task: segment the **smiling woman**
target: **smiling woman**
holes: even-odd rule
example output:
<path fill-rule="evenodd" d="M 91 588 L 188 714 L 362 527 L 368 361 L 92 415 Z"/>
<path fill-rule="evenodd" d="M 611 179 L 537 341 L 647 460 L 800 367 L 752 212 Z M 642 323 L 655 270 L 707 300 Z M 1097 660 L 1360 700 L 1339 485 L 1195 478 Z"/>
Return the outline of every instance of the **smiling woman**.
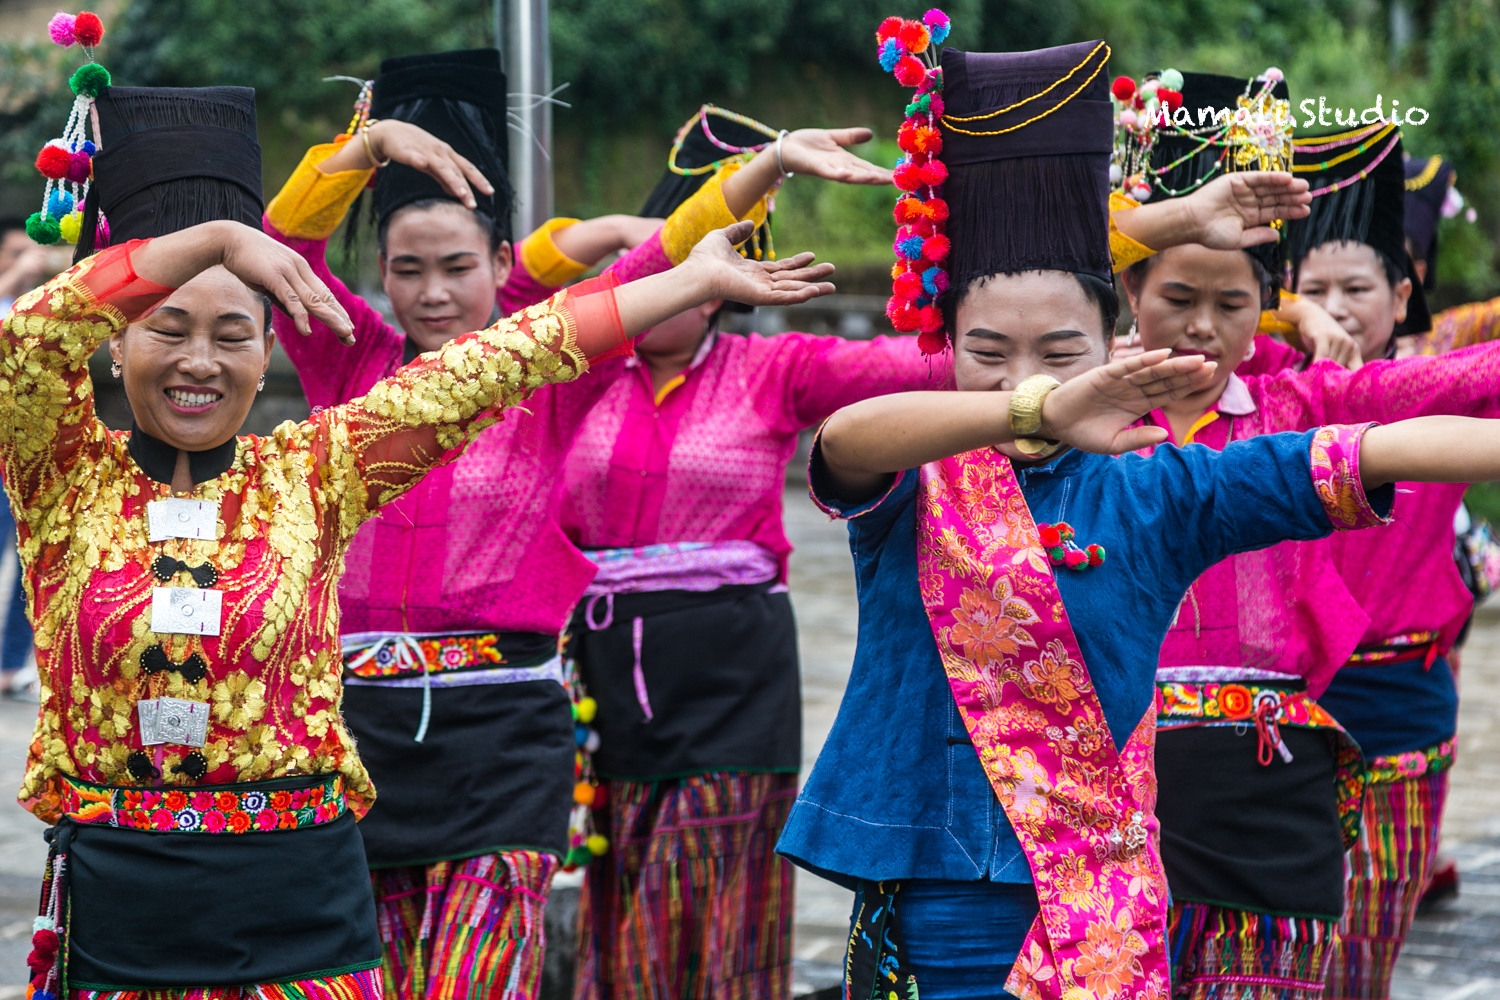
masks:
<path fill-rule="evenodd" d="M 795 302 L 832 290 L 806 256 L 767 266 L 744 261 L 715 233 L 671 280 L 648 279 L 621 297 L 606 282 L 574 287 L 484 330 L 465 334 L 351 401 L 260 437 L 237 437 L 271 347 L 260 290 L 273 296 L 303 336 L 313 319 L 348 340 L 350 320 L 300 255 L 237 220 L 259 215 L 252 93 L 245 90 L 103 92 L 99 118 L 107 129 L 95 179 L 118 242 L 18 300 L 0 336 L 0 470 L 19 522 L 19 544 L 36 632 L 42 706 L 20 796 L 25 807 L 56 827 L 32 969 L 40 993 L 240 997 L 249 982 L 266 997 L 368 999 L 380 995 L 380 945 L 364 850 L 353 822 L 368 811 L 375 792 L 341 719 L 342 676 L 336 585 L 354 532 L 542 384 L 576 379 L 596 359 L 663 317 L 726 293 L 769 304 Z M 131 432 L 109 432 L 95 416 L 86 360 L 108 338 L 138 419 Z M 189 921 L 180 889 L 183 870 L 194 871 Z"/>

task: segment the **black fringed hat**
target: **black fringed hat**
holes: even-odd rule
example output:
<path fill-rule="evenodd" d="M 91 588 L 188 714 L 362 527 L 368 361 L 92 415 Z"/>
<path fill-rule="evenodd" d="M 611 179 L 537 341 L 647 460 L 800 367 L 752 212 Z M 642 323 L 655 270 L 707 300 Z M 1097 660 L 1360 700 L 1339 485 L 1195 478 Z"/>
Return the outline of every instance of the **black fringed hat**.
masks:
<path fill-rule="evenodd" d="M 108 87 L 100 91 L 95 103 L 101 147 L 94 159 L 94 180 L 86 204 L 75 261 L 94 253 L 97 221 L 101 211 L 108 223 L 109 241 L 114 244 L 172 233 L 207 221 L 234 220 L 259 229 L 263 210 L 260 146 L 257 141 L 254 90 L 240 87 L 184 88 L 144 88 Z"/>
<path fill-rule="evenodd" d="M 1330 136 L 1300 138 L 1294 142 L 1294 170 L 1310 183 L 1313 196 L 1309 217 L 1288 223 L 1287 251 L 1294 280 L 1302 262 L 1311 251 L 1330 242 L 1365 243 L 1391 262 L 1399 273 L 1411 279 L 1412 287 L 1405 320 L 1395 326 L 1395 335 L 1419 334 L 1431 329 L 1431 316 L 1405 242 L 1405 177 L 1399 129 L 1392 123 L 1377 123 L 1365 128 Z"/>
<path fill-rule="evenodd" d="M 495 188 L 493 197 L 474 191 L 478 211 L 493 221 L 503 239 L 510 241 L 513 194 L 508 173 L 507 85 L 497 49 L 483 48 L 397 57 L 383 61 L 371 93 L 370 118 L 390 118 L 414 124 L 449 144 L 454 150 L 472 162 Z M 433 177 L 403 164 L 392 163 L 378 171 L 374 192 L 373 212 L 381 225 L 397 210 L 416 201 L 431 199 L 454 200 Z"/>
<path fill-rule="evenodd" d="M 1436 284 L 1438 253 L 1438 228 L 1445 200 L 1456 179 L 1456 170 L 1439 156 L 1435 155 L 1424 159 L 1410 159 L 1405 162 L 1405 181 L 1404 226 L 1408 246 L 1414 258 L 1427 262 L 1422 284 L 1425 291 L 1432 291 Z"/>
<path fill-rule="evenodd" d="M 1230 113 L 1216 129 L 1210 115 L 1204 117 L 1204 127 L 1156 128 L 1149 153 L 1149 178 L 1153 198 L 1184 197 L 1228 170 L 1289 169 L 1292 123 L 1288 86 L 1280 73 L 1248 80 L 1227 75 L 1181 72 L 1180 107 L 1187 109 L 1192 122 L 1201 109 Z M 1286 262 L 1285 240 L 1245 248 L 1244 252 L 1263 268 L 1270 281 L 1264 306 L 1273 309 L 1283 282 Z M 1233 114 L 1243 106 L 1247 115 L 1261 115 L 1256 127 L 1235 125 Z M 1127 133 L 1120 128 L 1117 138 Z"/>
<path fill-rule="evenodd" d="M 1108 234 L 1108 172 L 1112 141 L 1112 113 L 1105 70 L 1110 51 L 1104 41 L 1092 41 L 1027 52 L 977 53 L 946 49 L 942 52 L 942 160 L 948 171 L 941 193 L 947 204 L 948 287 L 961 290 L 978 277 L 1032 270 L 1058 270 L 1091 274 L 1107 282 L 1112 278 Z"/>

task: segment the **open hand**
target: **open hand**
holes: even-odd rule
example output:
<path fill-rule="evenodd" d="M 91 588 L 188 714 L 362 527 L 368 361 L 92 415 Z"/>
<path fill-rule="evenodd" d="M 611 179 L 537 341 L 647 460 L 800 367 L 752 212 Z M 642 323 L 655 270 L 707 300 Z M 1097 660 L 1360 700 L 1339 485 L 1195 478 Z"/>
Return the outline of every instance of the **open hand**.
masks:
<path fill-rule="evenodd" d="M 476 207 L 475 191 L 488 196 L 494 193 L 493 187 L 476 166 L 457 152 L 447 143 L 413 124 L 392 119 L 383 119 L 370 126 L 368 133 L 371 148 L 380 161 L 389 160 L 404 164 L 432 176 L 450 194 L 471 210 Z M 353 149 L 362 149 L 362 141 L 357 136 L 345 145 Z"/>
<path fill-rule="evenodd" d="M 848 184 L 884 185 L 892 183 L 892 171 L 865 160 L 848 151 L 845 147 L 866 143 L 874 136 L 869 128 L 855 127 L 829 130 L 810 128 L 790 132 L 782 141 L 781 166 L 790 173 L 811 175 Z M 776 145 L 773 140 L 760 155 L 776 159 Z"/>
<path fill-rule="evenodd" d="M 346 346 L 354 343 L 353 329 L 347 314 L 324 283 L 299 254 L 256 229 L 238 223 L 222 222 L 205 225 L 225 228 L 220 263 L 253 289 L 269 294 L 292 320 L 300 334 L 311 335 L 310 317 L 323 322 Z"/>
<path fill-rule="evenodd" d="M 1242 249 L 1259 244 L 1276 242 L 1280 234 L 1269 224 L 1277 219 L 1288 220 L 1302 218 L 1309 214 L 1308 182 L 1285 172 L 1248 171 L 1225 173 L 1180 201 L 1189 230 L 1180 242 L 1198 243 L 1213 249 Z"/>
<path fill-rule="evenodd" d="M 1198 356 L 1171 357 L 1171 351 L 1162 348 L 1097 367 L 1062 384 L 1047 396 L 1042 407 L 1042 437 L 1059 440 L 1085 451 L 1104 454 L 1119 454 L 1160 443 L 1170 436 L 1164 428 L 1134 425 L 1141 417 L 1164 404 L 1205 389 L 1211 383 L 1217 365 Z"/>
<path fill-rule="evenodd" d="M 700 281 L 707 292 L 702 299 L 721 298 L 750 305 L 792 305 L 835 292 L 834 284 L 823 280 L 836 270 L 831 263 L 812 264 L 815 254 L 807 252 L 778 261 L 754 261 L 741 256 L 733 247 L 750 237 L 754 224 L 746 221 L 707 234 L 697 245 L 678 270 L 686 269 Z"/>

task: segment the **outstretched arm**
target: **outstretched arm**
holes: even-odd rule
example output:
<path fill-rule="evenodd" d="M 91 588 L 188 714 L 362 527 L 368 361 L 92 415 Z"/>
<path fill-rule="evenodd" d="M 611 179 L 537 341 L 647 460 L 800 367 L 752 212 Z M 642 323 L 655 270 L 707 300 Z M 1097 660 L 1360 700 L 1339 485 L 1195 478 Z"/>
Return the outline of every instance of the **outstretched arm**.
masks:
<path fill-rule="evenodd" d="M 861 401 L 839 411 L 826 422 L 821 435 L 823 461 L 841 500 L 858 500 L 878 495 L 894 473 L 979 448 L 1014 442 L 1009 416 L 1011 392 L 995 392 L 921 392 L 899 393 Z M 1168 350 L 1158 350 L 1092 369 L 1052 391 L 1043 403 L 1041 437 L 1064 442 L 1086 451 L 1118 454 L 1163 442 L 1168 433 L 1155 426 L 1131 426 L 1143 415 L 1165 403 L 1199 390 L 1210 382 L 1216 365 L 1197 356 L 1171 358 Z"/>
<path fill-rule="evenodd" d="M 1397 481 L 1414 482 L 1467 483 L 1500 480 L 1500 421 L 1454 416 L 1425 416 L 1372 427 L 1364 433 L 1359 456 L 1361 480 L 1367 489 Z"/>
<path fill-rule="evenodd" d="M 1298 219 L 1309 215 L 1308 183 L 1285 172 L 1249 171 L 1226 173 L 1187 196 L 1138 205 L 1119 197 L 1112 199 L 1111 221 L 1114 228 L 1143 250 L 1159 251 L 1175 245 L 1195 243 L 1214 249 L 1241 249 L 1278 240 L 1281 234 L 1272 226 L 1273 221 Z M 1117 262 L 1117 269 L 1133 261 Z M 1148 254 L 1136 253 L 1135 259 Z"/>

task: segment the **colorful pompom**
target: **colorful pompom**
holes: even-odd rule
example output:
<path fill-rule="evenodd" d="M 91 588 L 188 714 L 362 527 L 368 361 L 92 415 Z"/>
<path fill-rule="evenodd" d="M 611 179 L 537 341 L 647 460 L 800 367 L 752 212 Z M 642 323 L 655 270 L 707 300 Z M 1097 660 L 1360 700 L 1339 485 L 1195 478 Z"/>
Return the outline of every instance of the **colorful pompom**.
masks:
<path fill-rule="evenodd" d="M 588 724 L 595 720 L 597 709 L 597 701 L 591 697 L 583 697 L 575 705 L 575 716 L 579 722 Z"/>
<path fill-rule="evenodd" d="M 910 197 L 903 197 L 897 200 L 893 213 L 893 217 L 898 225 L 905 225 L 927 215 L 926 206 L 918 199 Z"/>
<path fill-rule="evenodd" d="M 939 198 L 931 198 L 925 204 L 925 215 L 935 223 L 941 224 L 947 220 L 949 215 L 949 209 L 946 201 Z"/>
<path fill-rule="evenodd" d="M 945 106 L 939 93 L 935 92 L 931 94 L 931 99 L 929 107 L 929 112 L 935 119 L 939 119 L 944 115 Z"/>
<path fill-rule="evenodd" d="M 1087 568 L 1089 561 L 1087 555 L 1084 551 L 1077 549 L 1069 549 L 1065 555 L 1065 564 L 1069 569 L 1077 571 Z"/>
<path fill-rule="evenodd" d="M 921 175 L 921 168 L 910 162 L 902 162 L 895 167 L 893 173 L 893 181 L 896 187 L 904 191 L 913 192 L 922 186 L 924 182 Z"/>
<path fill-rule="evenodd" d="M 50 39 L 56 44 L 65 47 L 69 47 L 75 43 L 75 16 L 59 11 L 48 21 L 48 31 Z"/>
<path fill-rule="evenodd" d="M 1284 79 L 1284 73 L 1278 67 L 1269 67 L 1262 75 L 1263 78 L 1272 83 L 1278 82 Z"/>
<path fill-rule="evenodd" d="M 1157 97 L 1163 106 L 1167 108 L 1169 112 L 1174 112 L 1183 105 L 1183 96 L 1179 91 L 1162 87 L 1157 91 Z"/>
<path fill-rule="evenodd" d="M 940 310 L 934 305 L 929 304 L 922 306 L 919 310 L 918 329 L 923 334 L 940 332 L 944 326 L 944 321 Z"/>
<path fill-rule="evenodd" d="M 73 36 L 80 45 L 89 48 L 98 45 L 104 35 L 104 28 L 100 19 L 95 13 L 84 11 L 78 14 L 74 20 L 73 27 Z"/>
<path fill-rule="evenodd" d="M 895 253 L 909 260 L 917 260 L 923 257 L 925 241 L 923 237 L 916 235 L 910 235 L 898 239 L 894 246 Z"/>
<path fill-rule="evenodd" d="M 1158 75 L 1158 79 L 1162 87 L 1175 91 L 1181 91 L 1184 84 L 1184 79 L 1181 73 L 1174 69 L 1169 68 L 1163 71 Z"/>
<path fill-rule="evenodd" d="M 884 19 L 877 29 L 876 38 L 882 45 L 887 41 L 896 37 L 902 27 L 903 19 L 896 16 L 891 16 Z"/>
<path fill-rule="evenodd" d="M 939 187 L 946 181 L 948 174 L 946 166 L 938 160 L 932 160 L 919 168 L 918 175 L 922 184 L 932 187 Z"/>
<path fill-rule="evenodd" d="M 592 808 L 599 809 L 603 807 L 606 803 L 608 798 L 607 789 L 608 786 L 602 784 L 594 786 L 594 796 Z"/>
<path fill-rule="evenodd" d="M 73 212 L 58 221 L 60 237 L 62 241 L 72 244 L 76 244 L 81 233 L 82 221 L 82 212 Z"/>
<path fill-rule="evenodd" d="M 1039 531 L 1039 539 L 1042 546 L 1048 550 L 1060 547 L 1061 543 L 1061 539 L 1060 534 L 1055 526 L 1048 524 L 1038 525 Z"/>
<path fill-rule="evenodd" d="M 927 268 L 921 275 L 921 283 L 924 291 L 928 294 L 935 297 L 945 291 L 948 286 L 948 278 L 946 272 L 935 266 Z"/>
<path fill-rule="evenodd" d="M 915 273 L 909 271 L 901 274 L 893 283 L 893 294 L 898 297 L 909 300 L 914 299 L 923 291 L 925 282 Z"/>
<path fill-rule="evenodd" d="M 1134 111 L 1127 109 L 1120 112 L 1118 118 L 1120 125 L 1127 127 L 1133 127 L 1137 122 L 1137 116 Z"/>
<path fill-rule="evenodd" d="M 92 167 L 92 159 L 89 153 L 82 150 L 77 150 L 70 154 L 70 162 L 66 177 L 70 183 L 81 184 L 91 179 Z"/>
<path fill-rule="evenodd" d="M 914 21 L 904 21 L 898 33 L 897 37 L 906 49 L 913 53 L 921 53 L 927 49 L 930 39 L 930 32 L 922 23 Z"/>
<path fill-rule="evenodd" d="M 39 172 L 50 179 L 59 180 L 66 177 L 70 168 L 72 160 L 72 155 L 65 147 L 50 143 L 43 147 L 36 158 L 35 165 Z"/>
<path fill-rule="evenodd" d="M 893 264 L 891 270 L 891 276 L 893 281 L 908 271 L 907 263 L 904 259 L 898 258 Z"/>
<path fill-rule="evenodd" d="M 604 855 L 609 850 L 609 840 L 601 834 L 595 834 L 588 837 L 586 841 L 587 850 L 591 854 L 596 857 Z"/>
<path fill-rule="evenodd" d="M 932 96 L 928 94 L 917 96 L 905 109 L 906 118 L 924 117 L 930 113 Z"/>
<path fill-rule="evenodd" d="M 575 785 L 573 796 L 575 803 L 586 806 L 592 805 L 594 798 L 594 791 L 593 786 L 586 782 L 580 782 Z"/>
<path fill-rule="evenodd" d="M 894 72 L 897 81 L 904 86 L 913 87 L 917 86 L 926 78 L 927 70 L 921 60 L 908 53 L 902 56 L 895 65 Z"/>
<path fill-rule="evenodd" d="M 47 201 L 46 214 L 52 218 L 60 220 L 72 212 L 74 207 L 74 199 L 72 195 L 60 188 L 53 190 Z"/>
<path fill-rule="evenodd" d="M 894 72 L 898 63 L 906 54 L 898 39 L 892 38 L 883 42 L 878 53 L 879 64 L 885 72 Z"/>
<path fill-rule="evenodd" d="M 42 955 L 49 958 L 57 954 L 59 946 L 59 938 L 55 930 L 43 929 L 35 932 L 32 939 L 34 949 Z"/>
<path fill-rule="evenodd" d="M 909 300 L 893 296 L 888 301 L 886 311 L 887 316 L 895 330 L 904 333 L 917 332 L 919 325 L 919 313 Z"/>
<path fill-rule="evenodd" d="M 1105 550 L 1100 544 L 1091 544 L 1084 550 L 1088 557 L 1088 562 L 1090 566 L 1097 566 L 1102 564 L 1105 560 Z"/>
<path fill-rule="evenodd" d="M 940 45 L 946 40 L 951 29 L 951 23 L 947 15 L 939 9 L 934 8 L 927 11 L 923 18 L 923 23 L 928 27 L 932 43 Z"/>
<path fill-rule="evenodd" d="M 935 331 L 925 331 L 920 333 L 917 339 L 917 345 L 920 352 L 929 355 L 941 354 L 948 346 L 947 338 L 941 330 Z"/>
<path fill-rule="evenodd" d="M 1116 78 L 1112 83 L 1110 89 L 1112 95 L 1122 103 L 1131 99 L 1136 93 L 1137 88 L 1135 82 L 1131 77 L 1123 75 Z"/>
<path fill-rule="evenodd" d="M 923 242 L 920 255 L 925 259 L 936 263 L 940 263 L 947 258 L 950 248 L 950 242 L 946 236 L 941 234 L 937 234 L 930 237 Z"/>
<path fill-rule="evenodd" d="M 94 63 L 88 63 L 78 68 L 71 76 L 69 82 L 71 89 L 75 94 L 92 98 L 97 97 L 100 91 L 110 85 L 111 80 L 109 72 L 101 65 Z"/>

